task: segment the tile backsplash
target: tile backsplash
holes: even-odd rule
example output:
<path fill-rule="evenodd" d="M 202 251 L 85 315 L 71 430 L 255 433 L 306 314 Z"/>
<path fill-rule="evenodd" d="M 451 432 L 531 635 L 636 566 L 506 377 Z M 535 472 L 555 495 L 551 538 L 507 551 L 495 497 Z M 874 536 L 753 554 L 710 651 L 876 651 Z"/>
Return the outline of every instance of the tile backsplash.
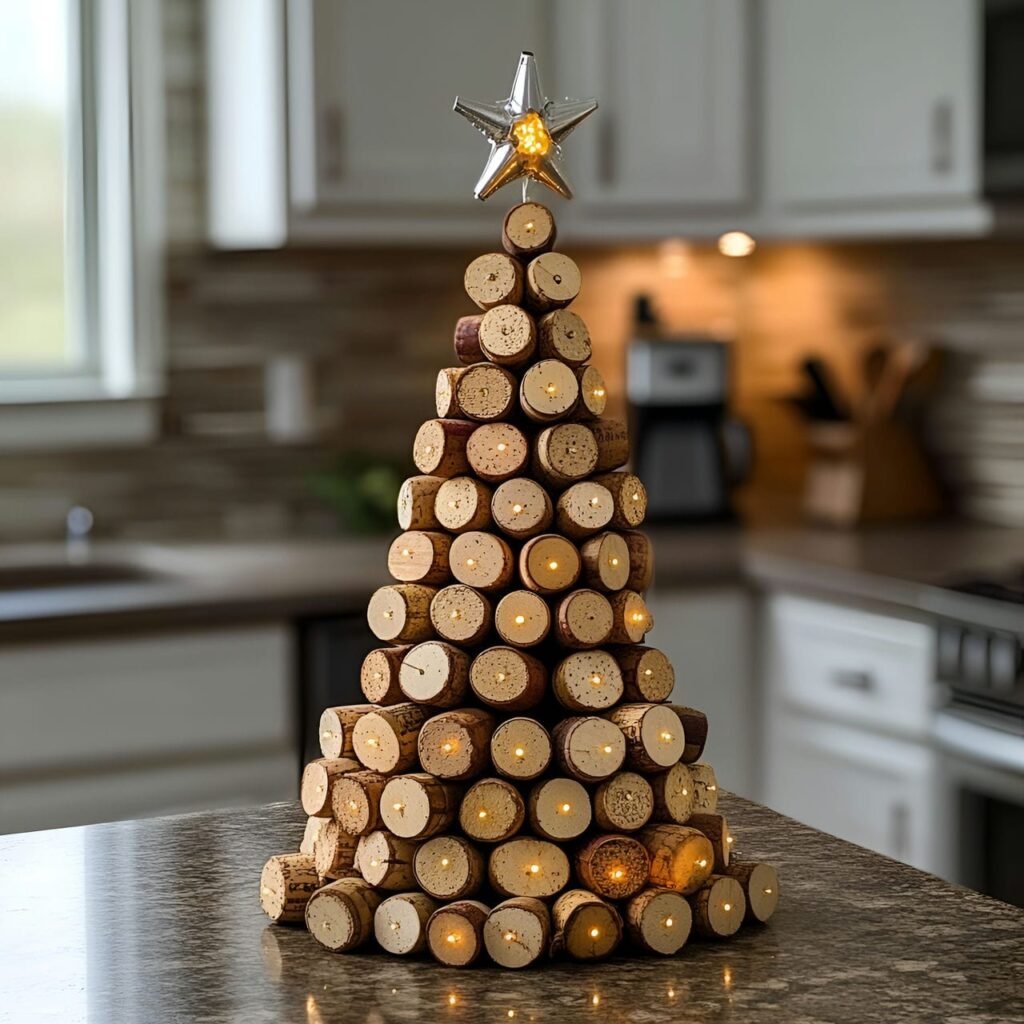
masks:
<path fill-rule="evenodd" d="M 198 0 L 165 0 L 170 255 L 167 276 L 168 365 L 161 440 L 152 448 L 0 455 L 0 537 L 59 537 L 65 511 L 74 502 L 93 507 L 100 535 L 129 537 L 260 536 L 335 530 L 335 517 L 313 493 L 309 478 L 344 452 L 369 452 L 409 462 L 412 434 L 421 420 L 433 414 L 433 378 L 450 357 L 454 319 L 470 309 L 461 288 L 462 270 L 478 250 L 286 250 L 262 253 L 214 253 L 204 245 L 202 51 Z M 779 399 L 796 388 L 799 357 L 814 351 L 828 360 L 844 388 L 855 392 L 862 349 L 880 336 L 918 335 L 954 350 L 952 382 L 934 404 L 932 436 L 945 478 L 955 484 L 965 511 L 989 520 L 1024 519 L 1024 448 L 1018 412 L 1024 397 L 1024 243 L 996 241 L 821 245 L 787 243 L 761 246 L 749 259 L 728 260 L 710 246 L 681 243 L 608 249 L 580 248 L 565 237 L 566 248 L 580 261 L 585 287 L 576 308 L 592 328 L 597 362 L 621 408 L 624 357 L 634 295 L 650 294 L 668 330 L 697 332 L 733 340 L 735 410 L 755 428 L 756 477 L 742 495 L 741 507 L 760 520 L 795 515 L 807 459 L 802 425 Z M 308 366 L 318 430 L 302 443 L 282 445 L 267 438 L 264 413 L 267 366 L 284 355 Z M 497 240 L 501 202 L 494 210 Z"/>

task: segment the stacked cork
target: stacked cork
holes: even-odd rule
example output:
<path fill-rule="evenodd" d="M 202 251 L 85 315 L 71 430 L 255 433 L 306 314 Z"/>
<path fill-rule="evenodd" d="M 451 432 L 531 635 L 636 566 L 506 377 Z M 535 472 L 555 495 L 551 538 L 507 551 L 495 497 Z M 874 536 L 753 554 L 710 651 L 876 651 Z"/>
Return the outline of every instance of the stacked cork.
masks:
<path fill-rule="evenodd" d="M 367 703 L 324 710 L 320 724 L 322 756 L 304 769 L 300 794 L 308 822 L 300 851 L 270 858 L 261 877 L 261 903 L 273 921 L 304 924 L 323 948 L 344 953 L 374 944 L 397 955 L 428 951 L 443 964 L 465 966 L 483 958 L 513 969 L 559 953 L 582 961 L 608 956 L 623 943 L 646 953 L 675 955 L 693 933 L 710 938 L 730 937 L 746 922 L 767 922 L 778 900 L 778 877 L 769 865 L 734 860 L 729 826 L 718 810 L 713 767 L 701 760 L 709 725 L 700 710 L 673 702 L 676 676 L 666 655 L 643 641 L 654 622 L 644 599 L 653 570 L 651 544 L 641 531 L 647 499 L 641 480 L 623 468 L 630 454 L 625 424 L 605 417 L 606 384 L 592 364 L 588 326 L 568 307 L 580 291 L 581 273 L 571 258 L 554 250 L 556 224 L 546 207 L 528 201 L 505 216 L 502 251 L 479 256 L 465 271 L 465 290 L 480 311 L 459 319 L 453 337 L 458 364 L 437 375 L 436 417 L 421 425 L 412 448 L 418 474 L 404 481 L 398 501 L 399 534 L 386 561 L 394 583 L 378 590 L 368 603 L 368 625 L 382 644 L 361 665 L 361 687 Z"/>

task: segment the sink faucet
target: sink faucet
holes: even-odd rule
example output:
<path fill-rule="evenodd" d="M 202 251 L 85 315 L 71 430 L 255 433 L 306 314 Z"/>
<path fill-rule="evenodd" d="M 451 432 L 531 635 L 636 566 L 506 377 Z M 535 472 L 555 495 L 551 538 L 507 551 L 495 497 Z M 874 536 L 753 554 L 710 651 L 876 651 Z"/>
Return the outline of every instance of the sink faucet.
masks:
<path fill-rule="evenodd" d="M 70 508 L 66 516 L 65 522 L 66 530 L 65 537 L 67 560 L 73 562 L 85 561 L 89 556 L 91 532 L 94 524 L 94 516 L 91 510 L 85 506 L 77 505 Z"/>

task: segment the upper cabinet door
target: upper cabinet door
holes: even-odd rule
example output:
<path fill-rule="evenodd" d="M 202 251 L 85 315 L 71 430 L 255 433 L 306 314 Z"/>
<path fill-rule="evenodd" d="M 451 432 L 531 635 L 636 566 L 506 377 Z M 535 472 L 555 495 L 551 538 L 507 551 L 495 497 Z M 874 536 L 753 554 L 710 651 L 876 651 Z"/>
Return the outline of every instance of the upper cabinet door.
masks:
<path fill-rule="evenodd" d="M 470 3 L 459 0 L 292 0 L 289 12 L 290 95 L 293 199 L 300 207 L 411 207 L 442 203 L 473 204 L 472 189 L 487 156 L 487 143 L 464 119 L 450 112 L 456 92 L 474 99 L 493 100 L 507 94 L 521 49 L 534 49 L 545 69 L 545 4 L 540 0 L 504 4 Z"/>
<path fill-rule="evenodd" d="M 973 0 L 890 0 L 886 4 L 836 0 L 769 0 L 762 8 L 766 24 L 767 115 L 764 134 L 771 201 L 791 211 L 898 202 L 907 210 L 909 200 L 975 198 L 979 185 L 978 6 Z"/>
<path fill-rule="evenodd" d="M 748 71 L 749 8 L 745 0 L 649 0 L 627 3 L 616 0 L 562 0 L 554 6 L 556 47 L 560 64 L 559 85 L 575 96 L 596 96 L 601 108 L 568 143 L 566 162 L 582 203 L 634 208 L 645 205 L 668 211 L 687 207 L 737 203 L 748 198 Z"/>

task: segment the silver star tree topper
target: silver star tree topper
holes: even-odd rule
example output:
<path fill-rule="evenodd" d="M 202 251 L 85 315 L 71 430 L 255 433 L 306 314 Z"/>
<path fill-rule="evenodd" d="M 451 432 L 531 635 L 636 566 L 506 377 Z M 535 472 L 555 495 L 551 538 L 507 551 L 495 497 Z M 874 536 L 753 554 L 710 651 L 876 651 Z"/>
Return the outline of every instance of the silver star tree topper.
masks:
<path fill-rule="evenodd" d="M 565 198 L 572 198 L 572 190 L 560 164 L 560 144 L 598 105 L 595 99 L 551 101 L 543 95 L 534 54 L 524 50 L 520 56 L 510 95 L 506 101 L 492 103 L 471 101 L 456 97 L 453 109 L 465 118 L 490 141 L 491 152 L 474 190 L 475 197 L 484 201 L 502 186 L 519 178 L 533 178 Z"/>

